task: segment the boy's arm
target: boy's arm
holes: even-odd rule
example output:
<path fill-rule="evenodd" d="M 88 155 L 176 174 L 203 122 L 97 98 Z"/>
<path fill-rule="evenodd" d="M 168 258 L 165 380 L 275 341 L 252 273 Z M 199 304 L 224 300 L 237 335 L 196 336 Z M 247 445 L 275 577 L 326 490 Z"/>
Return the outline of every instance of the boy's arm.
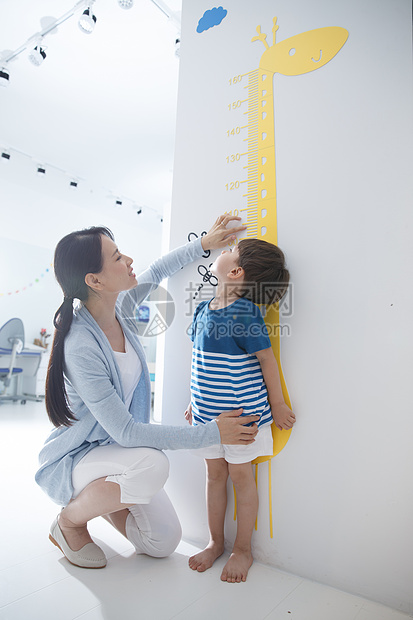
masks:
<path fill-rule="evenodd" d="M 282 392 L 279 370 L 272 348 L 268 348 L 256 352 L 255 354 L 260 363 L 268 394 L 268 398 L 275 424 L 280 430 L 285 429 L 291 429 L 297 419 L 294 414 L 285 402 Z"/>

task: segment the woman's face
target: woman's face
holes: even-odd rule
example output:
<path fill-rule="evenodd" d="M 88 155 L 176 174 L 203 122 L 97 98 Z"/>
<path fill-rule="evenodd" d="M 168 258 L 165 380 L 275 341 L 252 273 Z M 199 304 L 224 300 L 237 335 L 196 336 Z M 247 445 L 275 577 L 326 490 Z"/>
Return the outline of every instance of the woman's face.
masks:
<path fill-rule="evenodd" d="M 103 268 L 99 274 L 95 274 L 99 281 L 100 285 L 100 290 L 110 293 L 117 293 L 134 288 L 137 284 L 136 276 L 132 268 L 133 259 L 120 253 L 115 242 L 105 235 L 102 235 L 102 246 Z"/>

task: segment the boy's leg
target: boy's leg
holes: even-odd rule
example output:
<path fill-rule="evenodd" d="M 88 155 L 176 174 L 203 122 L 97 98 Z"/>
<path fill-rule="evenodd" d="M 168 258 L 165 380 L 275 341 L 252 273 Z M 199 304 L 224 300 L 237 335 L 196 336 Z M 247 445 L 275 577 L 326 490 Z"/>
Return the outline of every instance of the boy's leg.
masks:
<path fill-rule="evenodd" d="M 258 495 L 252 469 L 252 464 L 249 462 L 241 464 L 228 464 L 229 474 L 236 490 L 237 506 L 237 534 L 232 553 L 221 574 L 221 580 L 234 583 L 237 582 L 245 581 L 250 567 L 253 563 L 253 559 L 251 551 L 251 540 L 253 529 L 257 515 L 258 507 Z"/>
<path fill-rule="evenodd" d="M 189 564 L 190 568 L 199 572 L 203 572 L 212 566 L 214 562 L 224 552 L 224 524 L 227 501 L 227 490 L 228 466 L 227 462 L 222 458 L 205 460 L 207 472 L 206 494 L 208 521 L 210 533 L 210 541 L 206 548 L 201 552 L 193 556 L 189 560 Z"/>

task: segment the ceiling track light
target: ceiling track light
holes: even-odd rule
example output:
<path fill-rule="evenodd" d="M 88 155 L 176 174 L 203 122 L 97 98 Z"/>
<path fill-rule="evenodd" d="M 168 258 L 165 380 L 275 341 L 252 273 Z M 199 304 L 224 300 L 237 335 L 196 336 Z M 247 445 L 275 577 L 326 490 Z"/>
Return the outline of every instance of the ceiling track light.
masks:
<path fill-rule="evenodd" d="M 82 32 L 86 34 L 90 34 L 93 32 L 97 19 L 93 13 L 90 6 L 85 10 L 84 10 L 78 22 L 79 27 Z"/>
<path fill-rule="evenodd" d="M 39 66 L 46 57 L 45 49 L 41 45 L 43 38 L 47 35 L 56 33 L 59 26 L 83 10 L 83 12 L 78 21 L 79 29 L 86 34 L 91 34 L 93 31 L 98 18 L 93 14 L 92 7 L 96 0 L 77 0 L 73 7 L 64 14 L 58 18 L 45 17 L 41 19 L 42 30 L 36 33 L 32 36 L 15 50 L 6 50 L 0 58 L 0 87 L 7 87 L 9 83 L 10 74 L 7 68 L 9 62 L 15 59 L 21 54 L 29 50 L 36 41 L 39 41 L 33 50 L 29 53 L 29 59 L 34 65 Z M 163 0 L 150 0 L 176 27 L 179 33 L 181 28 L 180 12 L 175 12 L 171 10 Z M 128 9 L 132 8 L 134 4 L 134 0 L 117 0 L 120 7 L 124 9 Z M 179 56 L 180 41 L 176 40 L 175 45 L 175 55 Z M 180 34 L 176 39 L 180 38 Z"/>
<path fill-rule="evenodd" d="M 123 9 L 128 9 L 132 8 L 134 3 L 133 0 L 118 0 L 118 5 Z"/>
<path fill-rule="evenodd" d="M 9 83 L 9 79 L 10 75 L 7 69 L 3 67 L 1 68 L 0 69 L 0 85 L 4 87 L 6 87 Z"/>
<path fill-rule="evenodd" d="M 31 63 L 36 66 L 40 66 L 45 58 L 46 58 L 46 54 L 43 47 L 39 44 L 35 46 L 33 50 L 29 53 L 28 58 Z"/>
<path fill-rule="evenodd" d="M 180 31 L 181 27 L 181 22 L 179 13 L 172 11 L 168 5 L 162 0 L 149 0 L 173 23 L 176 28 Z"/>
<path fill-rule="evenodd" d="M 52 180 L 57 178 L 57 175 L 64 177 L 65 187 L 75 191 L 80 187 L 84 192 L 88 185 L 87 180 L 81 177 L 77 177 L 72 172 L 61 169 L 45 161 L 42 164 L 38 163 L 41 159 L 14 148 L 3 142 L 3 144 L 0 148 L 0 159 L 6 167 L 9 165 L 7 162 L 13 159 L 13 167 L 20 165 L 23 159 L 26 171 L 28 162 L 30 163 L 30 167 L 35 166 L 36 173 L 40 178 L 45 178 L 47 174 L 52 174 Z M 106 195 L 112 205 L 119 207 L 126 205 L 137 212 L 138 216 L 142 214 L 155 216 L 157 221 L 164 221 L 156 209 L 148 205 L 140 206 L 138 201 L 132 199 L 132 197 L 120 196 L 104 187 L 100 187 L 97 191 L 101 192 L 105 191 Z M 96 191 L 89 185 L 90 194 Z M 127 210 L 121 209 L 118 213 L 127 213 Z"/>

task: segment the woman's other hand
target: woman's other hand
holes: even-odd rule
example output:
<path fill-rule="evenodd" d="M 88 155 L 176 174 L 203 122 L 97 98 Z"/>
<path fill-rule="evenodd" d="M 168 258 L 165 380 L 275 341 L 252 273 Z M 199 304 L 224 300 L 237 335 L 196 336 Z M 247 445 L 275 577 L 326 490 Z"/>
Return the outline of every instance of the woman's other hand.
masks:
<path fill-rule="evenodd" d="M 226 227 L 228 223 L 235 220 L 240 221 L 240 217 L 227 214 L 219 216 L 214 224 L 208 233 L 202 237 L 201 241 L 203 250 L 212 250 L 221 248 L 226 246 L 228 242 L 236 239 L 236 233 L 247 228 L 246 225 L 239 226 L 228 229 Z"/>
<path fill-rule="evenodd" d="M 216 420 L 221 436 L 221 443 L 224 444 L 241 445 L 250 444 L 255 441 L 255 437 L 258 431 L 258 427 L 255 423 L 259 420 L 259 416 L 255 415 L 239 417 L 243 410 L 241 409 L 224 412 L 217 417 Z M 254 423 L 252 426 L 246 426 L 244 425 L 252 422 Z"/>

